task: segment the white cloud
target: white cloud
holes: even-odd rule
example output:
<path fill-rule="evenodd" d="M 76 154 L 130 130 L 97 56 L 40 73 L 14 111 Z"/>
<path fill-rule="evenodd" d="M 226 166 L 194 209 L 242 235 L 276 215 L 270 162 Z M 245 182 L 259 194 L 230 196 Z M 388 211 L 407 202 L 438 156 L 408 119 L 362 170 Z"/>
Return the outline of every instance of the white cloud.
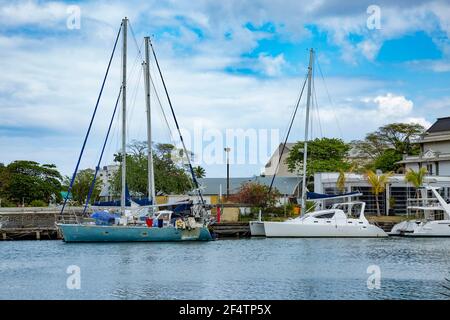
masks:
<path fill-rule="evenodd" d="M 378 105 L 378 109 L 382 114 L 382 116 L 389 117 L 402 117 L 410 114 L 413 108 L 413 102 L 407 99 L 403 96 L 396 96 L 391 93 L 389 93 L 383 96 L 377 96 L 372 100 Z"/>
<path fill-rule="evenodd" d="M 281 71 L 286 62 L 284 58 L 284 54 L 280 54 L 274 57 L 270 56 L 269 55 L 264 53 L 260 53 L 258 57 L 259 65 L 263 72 L 267 75 L 272 76 L 276 76 L 281 74 Z"/>
<path fill-rule="evenodd" d="M 273 23 L 285 41 L 309 40 L 310 34 L 305 29 L 305 24 L 318 21 L 320 31 L 329 33 L 332 44 L 338 44 L 346 61 L 356 63 L 359 54 L 370 60 L 374 58 L 384 40 L 424 27 L 423 12 L 430 12 L 420 5 L 411 5 L 411 10 L 390 10 L 388 4 L 382 6 L 382 30 L 369 32 L 365 26 L 367 16 L 363 5 L 347 5 L 345 14 L 339 13 L 343 2 L 317 1 L 303 5 L 296 0 L 286 1 L 281 5 L 275 1 L 232 1 L 222 2 L 201 0 L 186 2 L 137 2 L 99 1 L 81 3 L 82 27 L 78 32 L 65 30 L 58 35 L 51 33 L 56 29 L 65 29 L 66 5 L 56 2 L 21 1 L 2 5 L 0 11 L 0 26 L 6 29 L 34 26 L 37 32 L 47 31 L 38 37 L 8 33 L 0 34 L 0 107 L 0 125 L 13 129 L 42 128 L 48 130 L 26 137 L 12 134 L 0 138 L 0 162 L 29 157 L 44 162 L 54 162 L 66 173 L 70 173 L 76 159 L 97 95 L 120 19 L 125 15 L 130 18 L 138 40 L 154 30 L 167 30 L 155 36 L 154 42 L 181 126 L 189 129 L 196 120 L 202 121 L 205 127 L 223 130 L 227 128 L 279 128 L 283 134 L 303 79 L 288 77 L 283 72 L 288 64 L 284 54 L 273 56 L 262 54 L 252 60 L 241 57 L 253 50 L 261 39 L 268 39 L 274 35 L 269 32 L 252 32 L 245 27 L 247 21 L 258 27 L 269 21 Z M 392 121 L 413 121 L 427 123 L 409 97 L 385 92 L 391 83 L 369 78 L 346 76 L 325 79 L 335 105 L 329 105 L 327 96 L 317 82 L 320 120 L 324 135 L 341 137 L 347 140 L 360 138 L 367 132 Z M 120 82 L 119 59 L 114 62 L 110 81 L 107 86 L 89 146 L 85 164 L 92 166 L 98 154 L 98 147 L 103 137 Z M 139 91 L 133 113 L 133 94 L 129 91 L 129 109 L 133 124 L 130 128 L 130 138 L 145 138 L 145 126 L 143 114 L 143 92 Z M 247 67 L 261 71 L 270 77 L 263 79 L 249 75 L 235 75 L 222 71 L 230 66 Z M 156 116 L 155 133 L 157 139 L 168 139 L 161 116 Z M 365 36 L 365 40 L 358 45 L 352 44 L 348 39 L 349 32 Z M 302 121 L 298 120 L 292 134 L 292 140 L 302 138 Z M 110 154 L 117 149 L 117 124 L 108 150 Z M 132 67 L 135 51 L 133 40 L 130 36 L 129 71 Z M 314 131 L 319 135 L 319 120 L 315 119 Z M 200 28 L 203 35 L 199 36 L 191 27 Z M 134 79 L 130 79 L 130 88 L 134 86 Z M 439 17 L 444 24 L 444 12 Z M 165 100 L 160 85 L 161 98 Z"/>

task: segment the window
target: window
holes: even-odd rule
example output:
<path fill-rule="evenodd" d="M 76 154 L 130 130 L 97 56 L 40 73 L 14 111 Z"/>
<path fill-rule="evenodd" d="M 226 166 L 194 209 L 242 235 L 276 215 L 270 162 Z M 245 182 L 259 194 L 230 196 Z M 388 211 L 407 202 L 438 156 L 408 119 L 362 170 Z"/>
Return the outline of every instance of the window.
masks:
<path fill-rule="evenodd" d="M 329 212 L 331 213 L 326 213 L 315 216 L 315 218 L 324 219 L 330 219 L 334 216 L 334 212 Z"/>
<path fill-rule="evenodd" d="M 433 165 L 431 164 L 427 164 L 426 168 L 429 175 L 433 175 Z"/>

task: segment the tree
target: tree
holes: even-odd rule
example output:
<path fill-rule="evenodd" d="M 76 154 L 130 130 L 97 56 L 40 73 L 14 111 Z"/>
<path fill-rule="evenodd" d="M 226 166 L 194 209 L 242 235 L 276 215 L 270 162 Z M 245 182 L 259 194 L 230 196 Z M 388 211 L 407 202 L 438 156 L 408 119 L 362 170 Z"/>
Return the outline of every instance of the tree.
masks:
<path fill-rule="evenodd" d="M 400 154 L 397 150 L 393 149 L 389 149 L 385 150 L 374 160 L 373 165 L 373 169 L 378 169 L 384 172 L 395 171 L 401 167 L 401 165 L 397 163 L 403 159 L 402 154 Z"/>
<path fill-rule="evenodd" d="M 197 177 L 195 178 L 204 178 L 206 176 L 206 172 L 204 168 L 200 166 L 197 166 L 193 168 L 195 176 Z"/>
<path fill-rule="evenodd" d="M 84 205 L 85 203 L 94 178 L 95 171 L 92 169 L 83 169 L 85 170 L 80 170 L 77 174 L 71 190 L 72 199 L 80 205 Z M 101 184 L 98 178 L 96 181 L 94 187 L 90 200 L 91 205 L 97 198 L 100 194 L 101 190 Z M 70 183 L 70 179 L 66 179 L 65 184 L 67 190 Z"/>
<path fill-rule="evenodd" d="M 350 145 L 344 142 L 343 140 L 334 138 L 318 138 L 308 143 L 307 175 L 310 176 L 317 172 L 335 172 L 341 169 L 347 170 L 350 166 L 346 159 L 347 154 L 350 149 Z M 294 172 L 300 172 L 303 164 L 303 159 L 304 155 L 303 150 L 304 146 L 304 142 L 300 141 L 295 144 L 290 151 L 286 161 L 289 171 Z"/>
<path fill-rule="evenodd" d="M 338 170 L 339 172 L 339 174 L 336 182 L 336 186 L 339 192 L 344 193 L 346 190 L 346 185 L 347 173 L 350 173 L 354 171 L 355 166 L 352 166 L 348 171 L 348 172 L 345 171 L 347 170 L 342 169 L 342 168 Z"/>
<path fill-rule="evenodd" d="M 180 163 L 175 161 L 173 155 L 176 149 L 172 144 L 155 144 L 153 155 L 153 162 L 156 193 L 173 194 L 179 194 L 184 193 L 192 189 L 192 181 L 185 167 Z M 127 164 L 127 185 L 131 194 L 137 194 L 143 196 L 148 194 L 148 184 L 147 177 L 148 169 L 147 144 L 139 141 L 133 141 L 127 148 L 132 152 L 127 154 L 126 158 Z M 121 176 L 122 168 L 120 166 L 118 171 L 114 174 L 110 180 L 111 186 L 111 192 L 116 196 L 120 194 L 121 186 Z M 121 163 L 123 157 L 119 154 L 115 154 L 115 161 Z"/>
<path fill-rule="evenodd" d="M 419 124 L 397 123 L 393 123 L 381 127 L 376 131 L 367 134 L 364 140 L 354 141 L 351 144 L 359 157 L 372 159 L 372 161 L 366 166 L 372 170 L 379 169 L 385 171 L 395 171 L 400 167 L 396 163 L 401 160 L 404 154 L 411 155 L 416 155 L 420 153 L 420 149 L 418 145 L 414 144 L 414 140 L 418 138 L 425 132 L 425 128 Z"/>
<path fill-rule="evenodd" d="M 415 190 L 416 198 L 420 198 L 420 193 L 419 188 L 423 185 L 425 177 L 427 173 L 427 169 L 423 167 L 418 170 L 417 172 L 410 168 L 406 173 L 405 176 L 405 181 L 411 184 L 415 187 L 416 191 Z M 416 210 L 416 218 L 418 215 L 418 210 Z"/>
<path fill-rule="evenodd" d="M 242 184 L 238 192 L 232 198 L 239 203 L 248 204 L 257 207 L 261 208 L 272 207 L 276 204 L 277 200 L 280 196 L 279 190 L 273 188 L 269 194 L 269 186 L 265 185 L 255 182 L 248 182 L 243 184 Z"/>
<path fill-rule="evenodd" d="M 372 170 L 368 170 L 366 173 L 366 178 L 370 185 L 371 185 L 371 189 L 372 193 L 375 197 L 376 202 L 377 216 L 381 215 L 380 211 L 379 200 L 379 194 L 385 191 L 387 183 L 389 182 L 389 178 L 391 177 L 393 173 L 389 172 L 384 174 L 378 175 L 374 172 Z"/>
<path fill-rule="evenodd" d="M 11 163 L 7 166 L 1 169 L 1 191 L 6 198 L 19 205 L 23 202 L 27 204 L 34 200 L 41 200 L 48 203 L 53 199 L 60 201 L 62 196 L 60 194 L 62 177 L 54 164 L 46 164 L 40 165 L 38 162 L 19 160 Z"/>

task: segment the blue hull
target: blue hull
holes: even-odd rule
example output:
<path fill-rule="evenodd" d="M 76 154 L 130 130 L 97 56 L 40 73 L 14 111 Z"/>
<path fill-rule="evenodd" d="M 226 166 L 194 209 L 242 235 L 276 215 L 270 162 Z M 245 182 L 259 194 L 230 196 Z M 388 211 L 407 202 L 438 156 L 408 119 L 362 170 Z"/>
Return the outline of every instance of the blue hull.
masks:
<path fill-rule="evenodd" d="M 94 225 L 72 224 L 59 224 L 57 225 L 61 232 L 65 242 L 154 242 L 177 241 L 208 241 L 213 239 L 207 227 L 196 228 L 191 230 L 184 229 L 178 229 L 173 227 L 155 228 L 151 228 L 144 226 L 108 226 Z"/>

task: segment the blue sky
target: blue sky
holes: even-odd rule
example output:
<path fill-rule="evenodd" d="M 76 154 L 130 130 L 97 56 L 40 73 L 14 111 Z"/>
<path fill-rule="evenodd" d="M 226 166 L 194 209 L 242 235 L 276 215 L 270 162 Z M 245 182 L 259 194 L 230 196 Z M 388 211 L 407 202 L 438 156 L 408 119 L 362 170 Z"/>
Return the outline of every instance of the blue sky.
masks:
<path fill-rule="evenodd" d="M 438 117 L 450 116 L 450 24 L 450 5 L 445 1 L 345 1 L 281 1 L 258 0 L 221 2 L 215 1 L 0 1 L 0 135 L 0 162 L 7 163 L 16 159 L 28 159 L 56 164 L 65 175 L 73 169 L 121 18 L 128 15 L 139 46 L 144 35 L 151 35 L 160 60 L 180 123 L 194 145 L 194 127 L 209 131 L 209 137 L 202 137 L 206 145 L 212 141 L 211 136 L 225 135 L 226 130 L 279 130 L 278 140 L 271 141 L 272 147 L 282 139 L 305 73 L 308 60 L 308 48 L 314 47 L 324 80 L 316 67 L 317 109 L 314 113 L 315 131 L 314 136 L 333 136 L 349 141 L 363 138 L 366 133 L 390 122 L 417 122 L 427 126 Z M 129 37 L 129 139 L 145 140 L 144 105 L 141 76 L 134 39 Z M 99 115 L 81 167 L 94 167 L 120 81 L 120 56 L 115 59 L 100 107 Z M 234 164 L 232 170 L 235 176 L 259 175 L 272 149 L 252 163 Z M 170 141 L 171 137 L 160 111 L 154 110 L 154 134 L 156 143 Z M 367 7 L 377 4 L 380 10 L 380 29 L 367 28 Z M 70 4 L 80 7 L 80 29 L 67 29 Z M 119 147 L 117 122 L 114 127 L 104 164 L 112 162 L 112 155 Z M 202 161 L 208 176 L 225 176 L 224 165 Z M 294 125 L 291 142 L 303 137 L 303 120 L 300 113 Z M 257 151 L 234 146 L 233 151 L 247 156 Z M 158 92 L 162 94 L 161 85 L 157 83 Z"/>

